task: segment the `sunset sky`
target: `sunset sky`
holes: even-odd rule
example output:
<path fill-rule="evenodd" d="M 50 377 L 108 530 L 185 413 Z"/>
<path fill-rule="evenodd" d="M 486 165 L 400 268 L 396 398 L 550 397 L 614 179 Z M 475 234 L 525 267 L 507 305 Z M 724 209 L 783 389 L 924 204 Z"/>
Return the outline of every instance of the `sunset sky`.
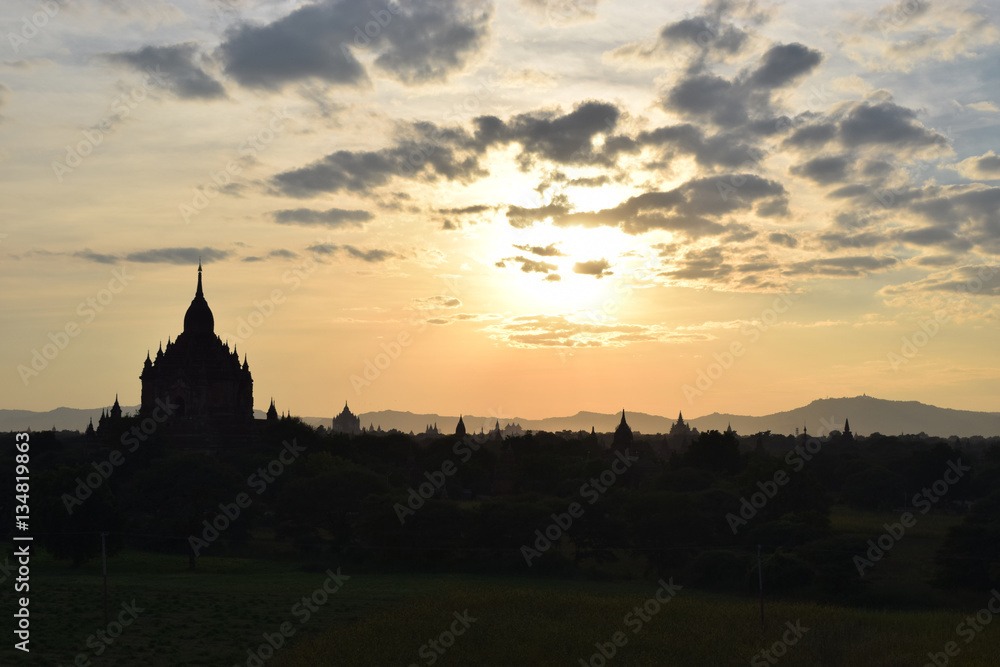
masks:
<path fill-rule="evenodd" d="M 315 416 L 385 409 L 537 418 L 620 408 L 663 415 L 766 414 L 829 396 L 867 395 L 976 410 L 1000 411 L 1000 268 L 1000 10 L 996 3 L 904 1 L 875 8 L 869 2 L 647 2 L 603 0 L 362 0 L 315 2 L 272 0 L 13 0 L 0 7 L 0 250 L 3 291 L 0 408 L 35 410 L 139 402 L 142 360 L 179 333 L 195 288 L 199 256 L 217 333 L 248 355 L 257 407 Z"/>

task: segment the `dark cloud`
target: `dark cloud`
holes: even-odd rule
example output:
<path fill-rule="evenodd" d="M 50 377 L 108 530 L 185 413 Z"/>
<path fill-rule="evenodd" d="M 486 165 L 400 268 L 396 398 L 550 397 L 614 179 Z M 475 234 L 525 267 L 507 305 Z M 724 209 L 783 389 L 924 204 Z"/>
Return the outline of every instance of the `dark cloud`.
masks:
<path fill-rule="evenodd" d="M 793 235 L 782 232 L 773 232 L 768 235 L 768 239 L 772 244 L 779 245 L 789 248 L 795 248 L 798 244 L 798 239 Z"/>
<path fill-rule="evenodd" d="M 683 79 L 669 90 L 661 102 L 669 110 L 676 111 L 685 115 L 710 118 L 715 124 L 726 127 L 731 127 L 745 124 L 750 117 L 742 91 L 730 81 L 712 74 L 697 74 Z"/>
<path fill-rule="evenodd" d="M 836 125 L 831 122 L 820 122 L 814 124 L 802 126 L 798 128 L 788 137 L 784 141 L 784 145 L 793 147 L 815 149 L 820 148 L 835 137 L 837 129 Z"/>
<path fill-rule="evenodd" d="M 997 265 L 978 264 L 958 267 L 931 275 L 923 279 L 899 285 L 886 286 L 878 292 L 884 296 L 889 296 L 919 292 L 950 292 L 961 298 L 976 297 L 991 297 L 1000 296 L 1000 280 L 997 280 L 997 274 L 1000 269 Z"/>
<path fill-rule="evenodd" d="M 271 213 L 272 218 L 279 224 L 299 224 L 332 228 L 353 227 L 362 227 L 364 223 L 375 217 L 369 212 L 361 210 L 353 210 L 333 208 L 324 211 L 302 208 L 275 211 Z"/>
<path fill-rule="evenodd" d="M 596 101 L 586 101 L 576 106 L 573 111 L 563 115 L 546 112 L 533 112 L 515 116 L 497 131 L 496 138 L 508 143 L 520 143 L 523 157 L 536 156 L 561 164 L 593 164 L 605 161 L 600 151 L 595 151 L 592 144 L 595 135 L 608 132 L 614 128 L 620 116 L 620 111 L 615 105 Z"/>
<path fill-rule="evenodd" d="M 932 226 L 954 231 L 962 230 L 962 237 L 980 246 L 988 252 L 993 253 L 1000 251 L 1000 187 L 986 187 L 978 186 L 952 186 L 937 188 L 930 188 L 919 198 L 912 196 L 902 200 L 908 204 L 910 209 L 927 220 Z"/>
<path fill-rule="evenodd" d="M 337 151 L 307 166 L 277 174 L 270 182 L 282 194 L 295 197 L 310 197 L 322 193 L 333 193 L 341 191 L 364 192 L 387 184 L 394 176 L 409 177 L 420 177 L 427 181 L 440 179 L 465 181 L 484 174 L 475 156 L 460 156 L 449 146 L 422 144 L 412 140 L 403 140 L 393 147 L 375 151 Z"/>
<path fill-rule="evenodd" d="M 914 262 L 919 266 L 934 267 L 944 267 L 953 266 L 958 263 L 959 257 L 955 255 L 928 255 L 915 258 Z"/>
<path fill-rule="evenodd" d="M 275 249 L 268 252 L 268 257 L 275 257 L 285 259 L 293 259 L 299 257 L 298 253 L 287 249 Z"/>
<path fill-rule="evenodd" d="M 550 244 L 546 246 L 541 246 L 519 245 L 515 244 L 513 247 L 520 250 L 531 253 L 537 256 L 565 256 L 565 254 L 557 248 L 555 244 Z"/>
<path fill-rule="evenodd" d="M 387 76 L 408 85 L 446 80 L 449 75 L 464 68 L 469 58 L 484 46 L 492 13 L 492 4 L 476 0 L 422 0 L 418 2 L 386 2 L 382 0 L 325 0 L 304 6 L 267 25 L 241 24 L 228 32 L 219 52 L 226 72 L 244 86 L 277 90 L 289 83 L 314 78 L 333 84 L 362 84 L 368 81 L 368 74 L 355 54 L 374 54 L 373 66 Z"/>
<path fill-rule="evenodd" d="M 522 256 L 505 258 L 496 264 L 502 268 L 505 266 L 504 262 L 511 261 L 521 263 L 520 269 L 522 272 L 529 273 L 535 272 L 542 273 L 547 273 L 558 269 L 557 265 L 547 262 L 535 260 Z"/>
<path fill-rule="evenodd" d="M 112 62 L 124 64 L 145 73 L 155 71 L 157 80 L 162 82 L 178 97 L 184 99 L 217 99 L 227 97 L 225 90 L 219 82 L 206 73 L 198 61 L 197 45 L 192 41 L 168 46 L 146 46 L 136 51 L 122 52 L 107 55 L 106 58 Z"/>
<path fill-rule="evenodd" d="M 95 252 L 88 249 L 83 249 L 85 250 L 73 252 L 72 256 L 94 262 L 104 264 L 117 264 L 120 260 L 117 256 Z"/>
<path fill-rule="evenodd" d="M 551 282 L 561 281 L 562 279 L 560 275 L 555 273 L 547 274 L 544 280 Z"/>
<path fill-rule="evenodd" d="M 935 147 L 943 149 L 949 145 L 946 137 L 925 127 L 916 121 L 916 112 L 889 101 L 874 102 L 858 102 L 847 112 L 839 124 L 839 138 L 844 145 L 851 148 L 871 145 L 890 146 L 900 148 L 918 148 Z"/>
<path fill-rule="evenodd" d="M 885 234 L 872 232 L 862 232 L 853 234 L 842 232 L 823 232 L 818 238 L 827 250 L 854 249 L 866 249 L 873 248 L 887 243 L 891 240 Z"/>
<path fill-rule="evenodd" d="M 485 213 L 493 209 L 493 207 L 488 205 L 472 205 L 458 208 L 437 209 L 439 213 L 448 214 L 460 215 Z"/>
<path fill-rule="evenodd" d="M 703 249 L 694 249 L 686 251 L 683 257 L 677 261 L 677 268 L 661 273 L 665 277 L 676 280 L 706 280 L 712 282 L 725 282 L 733 270 L 732 264 L 726 263 L 722 248 L 718 246 L 714 246 Z"/>
<path fill-rule="evenodd" d="M 957 251 L 965 251 L 970 249 L 974 246 L 968 239 L 960 238 L 953 230 L 935 226 L 922 227 L 924 228 L 899 230 L 893 235 L 897 240 L 918 246 L 938 246 Z"/>
<path fill-rule="evenodd" d="M 661 96 L 661 103 L 664 108 L 699 120 L 709 118 L 718 126 L 732 128 L 749 125 L 752 119 L 760 132 L 767 133 L 777 131 L 779 123 L 771 107 L 771 91 L 786 86 L 812 71 L 822 60 L 821 54 L 800 44 L 778 45 L 770 48 L 760 59 L 756 68 L 742 72 L 732 79 L 727 79 L 714 73 L 699 71 L 684 76 Z"/>
<path fill-rule="evenodd" d="M 599 175 L 601 176 L 589 177 L 581 177 L 572 179 L 567 181 L 567 186 L 590 187 L 597 187 L 606 185 L 612 181 L 608 175 Z"/>
<path fill-rule="evenodd" d="M 993 180 L 1000 179 L 1000 157 L 994 151 L 990 151 L 981 156 L 973 156 L 953 165 L 949 165 L 949 168 L 958 172 L 967 178 L 975 180 Z"/>
<path fill-rule="evenodd" d="M 514 205 L 509 205 L 506 215 L 509 224 L 516 228 L 523 228 L 531 226 L 534 222 L 544 220 L 549 217 L 556 218 L 566 215 L 571 209 L 566 195 L 558 195 L 553 197 L 553 201 L 548 204 L 537 207 L 522 207 Z"/>
<path fill-rule="evenodd" d="M 183 265 L 193 265 L 201 262 L 206 264 L 215 261 L 226 259 L 232 255 L 231 251 L 205 247 L 201 248 L 185 247 L 173 247 L 142 251 L 130 253 L 125 256 L 125 260 L 143 263 L 163 263 Z"/>
<path fill-rule="evenodd" d="M 827 185 L 846 180 L 851 162 L 847 156 L 823 156 L 814 158 L 800 165 L 791 167 L 789 171 L 793 174 L 805 177 L 820 185 Z"/>
<path fill-rule="evenodd" d="M 657 146 L 663 149 L 662 158 L 669 159 L 678 153 L 692 154 L 700 165 L 710 167 L 718 166 L 736 168 L 761 160 L 765 152 L 745 140 L 745 134 L 737 132 L 719 132 L 707 138 L 702 129 L 692 124 L 671 125 L 640 133 L 635 138 L 636 143 L 643 146 Z"/>
<path fill-rule="evenodd" d="M 668 192 L 648 192 L 632 197 L 613 208 L 594 212 L 569 213 L 553 218 L 556 224 L 562 226 L 580 225 L 585 226 L 619 226 L 628 234 L 639 234 L 654 229 L 663 229 L 681 233 L 690 238 L 718 235 L 729 230 L 717 220 L 732 214 L 751 211 L 755 205 L 765 201 L 784 200 L 786 196 L 784 188 L 776 182 L 751 174 L 728 174 L 691 180 Z"/>
<path fill-rule="evenodd" d="M 813 70 L 822 60 L 822 54 L 799 43 L 774 45 L 764 54 L 758 67 L 748 76 L 747 85 L 769 89 L 784 87 Z"/>
<path fill-rule="evenodd" d="M 811 275 L 831 277 L 862 277 L 874 272 L 894 268 L 900 263 L 895 257 L 887 256 L 880 257 L 870 256 L 847 256 L 839 257 L 821 258 L 793 263 L 784 272 L 789 275 Z"/>
<path fill-rule="evenodd" d="M 612 275 L 612 273 L 609 269 L 610 265 L 607 260 L 603 258 L 599 260 L 593 260 L 575 263 L 573 267 L 573 272 L 585 275 L 592 275 L 601 278 L 605 276 Z"/>
<path fill-rule="evenodd" d="M 381 249 L 361 250 L 351 245 L 345 245 L 327 244 L 323 243 L 310 245 L 307 249 L 319 255 L 333 255 L 339 253 L 345 253 L 351 257 L 359 259 L 363 261 L 372 263 L 381 262 L 394 257 L 400 257 L 396 252 Z"/>
<path fill-rule="evenodd" d="M 872 196 L 872 189 L 868 186 L 857 184 L 854 184 L 841 187 L 831 191 L 826 195 L 829 198 L 856 198 L 864 196 Z"/>
<path fill-rule="evenodd" d="M 654 40 L 627 44 L 615 50 L 612 55 L 618 59 L 655 62 L 666 61 L 676 65 L 679 59 L 686 57 L 688 71 L 694 72 L 702 69 L 710 62 L 725 62 L 740 54 L 750 42 L 749 26 L 767 21 L 768 12 L 759 8 L 754 2 L 732 2 L 728 0 L 713 0 L 704 4 L 697 14 L 662 26 Z M 743 19 L 744 26 L 737 25 L 736 21 Z"/>

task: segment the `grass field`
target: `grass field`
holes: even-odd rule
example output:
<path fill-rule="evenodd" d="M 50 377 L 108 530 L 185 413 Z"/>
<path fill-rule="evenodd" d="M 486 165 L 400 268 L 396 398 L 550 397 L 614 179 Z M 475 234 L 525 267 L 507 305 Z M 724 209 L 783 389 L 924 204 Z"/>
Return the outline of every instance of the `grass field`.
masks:
<path fill-rule="evenodd" d="M 607 665 L 773 665 L 757 653 L 781 640 L 787 621 L 808 629 L 792 646 L 777 646 L 781 665 L 867 666 L 924 665 L 951 640 L 961 651 L 951 664 L 995 666 L 1000 655 L 1000 623 L 987 625 L 980 632 L 956 634 L 956 627 L 986 604 L 991 591 L 974 592 L 958 597 L 945 596 L 925 582 L 931 556 L 955 517 L 932 515 L 923 518 L 869 574 L 876 590 L 911 592 L 913 605 L 936 609 L 870 610 L 766 599 L 766 628 L 762 635 L 757 600 L 681 590 L 668 604 L 650 604 L 645 620 L 632 611 L 649 600 L 659 587 L 655 581 L 593 581 L 430 574 L 357 574 L 342 570 L 349 577 L 335 594 L 320 593 L 328 578 L 325 567 L 303 568 L 287 562 L 215 558 L 201 558 L 196 572 L 188 572 L 186 558 L 127 552 L 109 560 L 112 620 L 126 602 L 142 609 L 133 623 L 98 656 L 97 630 L 104 629 L 99 562 L 74 569 L 39 555 L 33 561 L 31 586 L 32 654 L 13 651 L 10 640 L 0 650 L 0 665 L 130 667 L 134 665 L 288 667 L 419 665 L 442 665 L 557 665 L 604 664 L 595 643 L 609 650 L 618 631 L 620 645 Z M 836 510 L 832 519 L 838 533 L 875 538 L 897 516 Z M 8 581 L 3 588 L 3 609 L 14 607 Z M 284 646 L 270 655 L 264 634 Z M 454 644 L 435 652 L 430 639 L 450 643 Z M 302 597 L 312 597 L 313 610 L 302 605 Z M 277 641 L 283 623 L 289 638 Z M 447 636 L 454 623 L 461 636 Z M 455 620 L 467 611 L 465 625 Z"/>

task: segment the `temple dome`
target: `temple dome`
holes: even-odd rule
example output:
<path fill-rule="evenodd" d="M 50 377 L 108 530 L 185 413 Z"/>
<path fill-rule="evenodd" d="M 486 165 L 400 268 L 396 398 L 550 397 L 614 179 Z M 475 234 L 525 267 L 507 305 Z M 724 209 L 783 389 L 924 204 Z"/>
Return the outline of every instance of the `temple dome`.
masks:
<path fill-rule="evenodd" d="M 214 316 L 204 296 L 202 286 L 202 268 L 199 262 L 197 287 L 195 296 L 185 314 L 184 321 L 184 333 L 188 333 L 197 334 L 201 333 L 214 334 Z"/>

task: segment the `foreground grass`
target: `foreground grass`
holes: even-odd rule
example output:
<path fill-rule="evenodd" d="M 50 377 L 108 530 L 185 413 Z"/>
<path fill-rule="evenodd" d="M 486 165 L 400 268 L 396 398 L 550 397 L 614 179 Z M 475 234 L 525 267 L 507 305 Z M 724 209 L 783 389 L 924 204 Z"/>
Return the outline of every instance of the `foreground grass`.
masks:
<path fill-rule="evenodd" d="M 809 630 L 780 657 L 782 666 L 919 666 L 928 662 L 927 652 L 941 652 L 948 641 L 959 642 L 963 667 L 994 667 L 1000 651 L 1000 628 L 987 628 L 967 644 L 954 631 L 965 615 L 952 612 L 876 612 L 797 603 L 769 602 L 766 607 L 768 623 L 762 636 L 756 601 L 709 597 L 683 591 L 639 627 L 626 621 L 626 615 L 656 591 L 651 584 L 646 595 L 601 594 L 595 591 L 575 592 L 569 584 L 560 591 L 480 583 L 472 587 L 443 582 L 442 588 L 431 596 L 387 609 L 350 626 L 337 626 L 303 641 L 274 658 L 280 667 L 419 665 L 537 666 L 587 664 L 599 643 L 610 643 L 613 633 L 621 631 L 628 640 L 608 664 L 691 667 L 752 664 L 759 651 L 780 641 L 788 620 Z M 448 631 L 456 613 L 467 612 L 477 620 L 442 653 L 425 645 Z M 756 664 L 770 664 L 761 656 Z"/>

